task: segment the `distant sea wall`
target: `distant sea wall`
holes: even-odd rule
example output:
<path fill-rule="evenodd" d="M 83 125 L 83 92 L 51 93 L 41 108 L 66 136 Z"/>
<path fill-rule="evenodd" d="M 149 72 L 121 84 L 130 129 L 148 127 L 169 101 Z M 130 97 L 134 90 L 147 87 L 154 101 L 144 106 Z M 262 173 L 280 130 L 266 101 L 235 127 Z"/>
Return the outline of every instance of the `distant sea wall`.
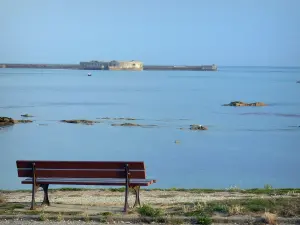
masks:
<path fill-rule="evenodd" d="M 191 71 L 217 71 L 217 66 L 213 64 L 214 65 L 210 65 L 194 66 L 177 66 L 167 65 L 169 66 L 161 65 L 145 65 L 143 69 L 146 70 L 168 70 Z"/>
<path fill-rule="evenodd" d="M 155 70 L 160 70 L 181 71 L 217 71 L 217 66 L 213 64 L 213 65 L 190 66 L 186 66 L 166 65 L 144 65 L 140 67 L 123 67 L 112 65 L 114 66 L 102 67 L 92 67 L 90 68 L 84 67 L 80 64 L 12 64 L 0 63 L 0 68 L 22 68 L 43 69 L 60 69 L 87 70 L 129 70 L 140 71 L 144 70 L 148 71 Z"/>
<path fill-rule="evenodd" d="M 10 64 L 0 63 L 0 68 L 28 68 L 45 69 L 80 69 L 80 65 L 78 64 Z"/>

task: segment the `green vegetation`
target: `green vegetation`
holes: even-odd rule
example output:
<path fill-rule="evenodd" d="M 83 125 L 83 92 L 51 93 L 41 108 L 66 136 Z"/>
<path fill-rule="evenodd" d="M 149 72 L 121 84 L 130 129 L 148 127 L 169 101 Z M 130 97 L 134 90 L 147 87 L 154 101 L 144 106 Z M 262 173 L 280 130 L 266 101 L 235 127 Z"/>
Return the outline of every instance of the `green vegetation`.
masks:
<path fill-rule="evenodd" d="M 104 212 L 103 211 L 102 216 L 112 216 L 114 214 L 111 212 Z"/>
<path fill-rule="evenodd" d="M 120 187 L 122 188 L 110 188 L 105 190 L 108 190 L 112 192 L 125 192 L 125 187 Z"/>
<path fill-rule="evenodd" d="M 39 216 L 39 220 L 42 221 L 46 221 L 48 219 L 47 216 L 44 212 L 45 211 L 42 211 Z"/>
<path fill-rule="evenodd" d="M 161 217 L 164 213 L 162 209 L 158 208 L 154 208 L 151 206 L 146 204 L 142 206 L 138 208 L 137 207 L 137 211 L 141 216 L 150 217 L 155 217 L 153 218 Z"/>
<path fill-rule="evenodd" d="M 167 218 L 166 223 L 169 224 L 175 225 L 176 224 L 177 225 L 184 224 L 184 220 L 176 217 L 177 218 L 171 217 L 169 218 Z"/>
<path fill-rule="evenodd" d="M 217 205 L 213 205 L 211 208 L 213 212 L 226 213 L 230 212 L 229 211 L 229 207 L 227 205 L 221 204 L 215 204 Z"/>
<path fill-rule="evenodd" d="M 28 117 L 26 118 L 30 117 L 34 117 L 32 115 L 28 114 L 24 114 L 20 116 L 23 117 Z"/>
<path fill-rule="evenodd" d="M 206 203 L 199 202 L 197 203 L 188 203 L 182 208 L 181 213 L 186 216 L 197 216 L 203 214 L 212 215 L 216 213 L 223 213 L 227 215 L 239 215 L 247 213 L 253 213 L 260 214 L 266 212 L 275 213 L 282 217 L 299 216 L 300 214 L 300 197 L 295 197 L 293 198 L 263 198 L 243 199 L 239 199 L 219 201 L 214 201 Z M 180 212 L 176 211 L 177 215 Z"/>
<path fill-rule="evenodd" d="M 56 220 L 59 221 L 63 221 L 64 219 L 63 215 L 60 211 L 59 214 L 57 216 Z"/>
<path fill-rule="evenodd" d="M 268 190 L 272 190 L 273 189 L 272 185 L 268 184 L 265 184 L 264 187 L 264 189 Z"/>
<path fill-rule="evenodd" d="M 292 188 L 278 189 L 274 189 L 271 185 L 267 184 L 262 188 L 246 189 L 242 189 L 236 186 L 232 186 L 226 189 L 207 189 L 195 188 L 191 189 L 179 188 L 171 188 L 167 189 L 155 188 L 151 188 L 143 189 L 140 191 L 177 191 L 181 192 L 202 193 L 208 193 L 229 192 L 234 192 L 246 194 L 257 194 L 278 195 L 300 195 L 300 188 Z M 125 187 L 115 188 L 102 188 L 98 189 L 86 188 L 72 188 L 66 187 L 64 188 L 59 188 L 49 189 L 49 192 L 62 191 L 82 191 L 91 190 L 104 191 L 119 192 L 123 192 L 125 191 Z M 0 190 L 0 192 L 4 193 L 23 192 L 32 192 L 30 191 L 32 190 L 29 189 L 25 190 Z"/>
<path fill-rule="evenodd" d="M 7 214 L 14 214 L 14 210 L 16 209 L 20 209 L 25 208 L 25 205 L 18 203 L 10 203 L 3 201 L 0 205 L 0 215 Z"/>
<path fill-rule="evenodd" d="M 209 216 L 205 214 L 201 214 L 196 217 L 197 223 L 198 224 L 204 225 L 208 225 L 212 224 L 212 218 Z"/>
<path fill-rule="evenodd" d="M 90 218 L 88 213 L 84 213 L 84 220 L 85 222 L 89 222 L 90 220 Z"/>

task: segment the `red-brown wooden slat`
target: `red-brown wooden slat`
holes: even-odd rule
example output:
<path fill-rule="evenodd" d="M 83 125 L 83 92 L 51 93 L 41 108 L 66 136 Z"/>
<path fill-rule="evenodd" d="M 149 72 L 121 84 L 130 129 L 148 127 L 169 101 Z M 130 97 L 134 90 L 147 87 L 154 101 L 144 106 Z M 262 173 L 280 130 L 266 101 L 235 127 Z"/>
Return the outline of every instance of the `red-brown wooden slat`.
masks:
<path fill-rule="evenodd" d="M 44 178 L 40 179 L 37 179 L 37 183 L 40 184 L 61 184 L 80 185 L 104 185 L 119 186 L 123 186 L 126 184 L 125 180 L 108 180 L 102 179 L 104 180 L 98 179 L 100 180 L 95 179 L 91 180 L 86 179 L 78 180 L 58 179 L 52 178 L 46 179 L 48 178 Z M 129 185 L 132 186 L 136 186 L 134 185 L 141 186 L 148 186 L 156 182 L 156 180 L 147 179 L 143 179 L 137 180 L 139 179 L 131 180 L 130 179 Z M 32 179 L 27 179 L 22 181 L 22 184 L 32 184 Z"/>
<path fill-rule="evenodd" d="M 120 161 L 52 161 L 30 160 L 19 160 L 15 163 L 17 164 L 17 168 L 30 168 L 32 167 L 32 163 L 34 162 L 37 168 L 54 169 L 123 169 L 125 164 L 129 164 L 129 169 L 132 169 L 145 170 L 144 162 Z"/>
<path fill-rule="evenodd" d="M 45 170 L 41 170 L 37 169 L 36 172 L 36 177 L 50 177 L 71 178 L 125 178 L 125 171 L 109 170 L 56 170 L 49 169 Z M 130 170 L 130 178 L 145 179 L 146 175 L 145 176 L 145 171 L 132 170 L 131 172 Z M 30 170 L 23 170 L 19 169 L 18 172 L 18 176 L 21 177 L 32 177 L 32 171 Z"/>

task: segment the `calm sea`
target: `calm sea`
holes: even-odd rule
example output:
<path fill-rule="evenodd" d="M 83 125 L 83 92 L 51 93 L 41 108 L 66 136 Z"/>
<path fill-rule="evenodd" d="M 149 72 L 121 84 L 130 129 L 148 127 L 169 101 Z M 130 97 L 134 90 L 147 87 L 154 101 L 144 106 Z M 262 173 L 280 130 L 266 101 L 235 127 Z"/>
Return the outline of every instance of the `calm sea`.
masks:
<path fill-rule="evenodd" d="M 277 188 L 292 187 L 300 187 L 300 85 L 295 82 L 300 79 L 300 68 L 258 67 L 221 67 L 218 72 L 162 71 L 125 72 L 117 71 L 86 71 L 23 69 L 0 69 L 0 115 L 21 119 L 20 115 L 26 113 L 34 115 L 33 124 L 20 124 L 0 129 L 0 189 L 19 189 L 30 188 L 30 185 L 21 185 L 17 174 L 15 161 L 19 159 L 60 160 L 144 160 L 147 168 L 147 176 L 159 180 L 152 188 L 227 188 L 235 185 L 241 188 L 261 188 L 267 183 Z M 94 120 L 102 117 L 133 117 L 138 119 L 136 123 L 159 126 L 150 128 L 136 127 L 119 127 L 111 126 L 112 122 L 116 123 L 125 121 L 106 121 L 92 126 L 60 123 L 61 119 L 87 119 Z M 225 107 L 221 105 L 236 100 L 250 102 L 261 101 L 270 105 L 265 107 Z M 208 127 L 207 131 L 180 130 L 179 128 L 188 128 L 190 124 L 201 124 Z M 92 77 L 87 76 L 87 72 L 92 72 Z"/>

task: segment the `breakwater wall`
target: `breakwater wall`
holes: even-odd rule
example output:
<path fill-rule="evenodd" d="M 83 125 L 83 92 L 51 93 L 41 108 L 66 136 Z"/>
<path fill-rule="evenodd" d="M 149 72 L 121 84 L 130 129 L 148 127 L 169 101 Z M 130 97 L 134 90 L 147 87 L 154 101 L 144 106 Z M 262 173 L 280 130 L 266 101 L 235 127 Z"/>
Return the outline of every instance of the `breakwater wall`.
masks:
<path fill-rule="evenodd" d="M 68 69 L 79 70 L 88 69 L 81 66 L 83 65 L 77 64 L 14 64 L 0 63 L 0 68 L 23 68 L 44 69 Z M 137 70 L 158 70 L 185 71 L 217 71 L 217 66 L 215 65 L 190 66 L 185 66 L 165 65 L 145 65 L 141 68 Z M 94 70 L 108 70 L 108 68 L 99 68 L 94 68 Z M 125 69 L 128 70 L 135 70 L 137 69 Z M 124 70 L 122 69 L 117 69 L 120 70 Z"/>
<path fill-rule="evenodd" d="M 78 64 L 10 64 L 0 63 L 0 68 L 27 68 L 44 69 L 80 69 L 80 65 Z"/>
<path fill-rule="evenodd" d="M 217 66 L 213 65 L 197 66 L 175 66 L 169 65 L 167 66 L 163 65 L 145 65 L 143 69 L 146 70 L 167 70 L 184 71 L 217 71 Z"/>

